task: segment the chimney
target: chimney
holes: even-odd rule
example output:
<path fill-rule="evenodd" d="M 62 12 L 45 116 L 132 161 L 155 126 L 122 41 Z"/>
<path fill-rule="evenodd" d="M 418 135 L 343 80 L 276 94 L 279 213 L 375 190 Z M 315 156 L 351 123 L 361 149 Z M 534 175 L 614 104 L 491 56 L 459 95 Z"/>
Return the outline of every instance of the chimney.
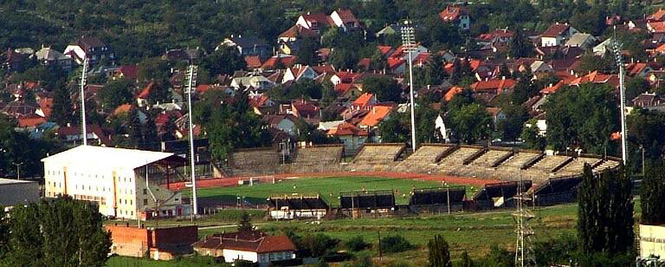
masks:
<path fill-rule="evenodd" d="M 505 76 L 502 76 L 502 80 L 505 80 Z"/>

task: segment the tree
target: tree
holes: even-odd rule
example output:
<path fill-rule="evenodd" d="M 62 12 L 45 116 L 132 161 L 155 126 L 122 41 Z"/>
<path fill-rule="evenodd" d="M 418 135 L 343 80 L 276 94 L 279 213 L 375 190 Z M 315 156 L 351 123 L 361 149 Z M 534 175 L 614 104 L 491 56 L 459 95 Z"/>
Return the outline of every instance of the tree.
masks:
<path fill-rule="evenodd" d="M 533 53 L 533 47 L 531 43 L 523 33 L 521 29 L 518 26 L 515 30 L 513 38 L 510 45 L 510 54 L 513 58 L 530 57 Z"/>
<path fill-rule="evenodd" d="M 129 125 L 130 129 L 129 134 L 129 138 L 132 147 L 136 148 L 140 147 L 144 144 L 143 131 L 143 124 L 142 124 L 139 116 L 139 112 L 137 108 L 133 108 L 130 112 L 129 116 Z"/>
<path fill-rule="evenodd" d="M 445 239 L 441 235 L 437 234 L 428 242 L 429 256 L 429 265 L 427 266 L 434 267 L 453 267 L 450 255 L 449 246 Z"/>
<path fill-rule="evenodd" d="M 319 47 L 319 44 L 317 40 L 312 38 L 303 38 L 300 44 L 300 48 L 296 54 L 297 59 L 297 63 L 314 66 L 318 64 L 318 58 L 317 51 Z"/>
<path fill-rule="evenodd" d="M 520 138 L 524 141 L 526 148 L 531 149 L 539 150 L 543 150 L 546 146 L 546 141 L 545 137 L 544 137 L 539 134 L 539 130 L 537 126 L 537 119 L 530 119 L 522 129 L 522 134 L 521 132 Z"/>
<path fill-rule="evenodd" d="M 501 110 L 506 115 L 506 119 L 497 122 L 497 127 L 502 136 L 502 140 L 509 140 L 513 141 L 517 139 L 521 135 L 524 124 L 528 118 L 528 114 L 526 110 L 523 106 L 519 105 L 514 105 L 507 105 Z"/>
<path fill-rule="evenodd" d="M 0 206 L 0 263 L 8 251 L 9 247 L 10 234 L 10 230 L 9 217 L 7 217 L 7 214 L 4 207 Z"/>
<path fill-rule="evenodd" d="M 73 117 L 74 117 L 72 113 L 73 109 L 72 102 L 69 91 L 66 86 L 61 86 L 55 89 L 55 93 L 51 115 L 51 119 L 59 125 L 65 126 L 69 123 L 73 122 Z"/>
<path fill-rule="evenodd" d="M 636 109 L 627 116 L 627 123 L 628 141 L 637 147 L 641 147 L 645 149 L 645 156 L 650 159 L 656 159 L 660 157 L 662 153 L 662 149 L 665 145 L 665 135 L 661 134 L 665 131 L 665 113 L 643 109 Z"/>
<path fill-rule="evenodd" d="M 242 57 L 239 52 L 235 47 L 225 46 L 219 46 L 214 52 L 207 57 L 201 59 L 201 67 L 210 71 L 210 76 L 215 77 L 220 74 L 232 75 L 235 70 L 241 70 L 246 68 L 246 63 Z"/>
<path fill-rule="evenodd" d="M 443 81 L 445 77 L 444 62 L 443 58 L 440 54 L 436 53 L 431 57 L 428 60 L 425 67 L 425 85 L 439 85 Z"/>
<path fill-rule="evenodd" d="M 413 248 L 413 245 L 410 243 L 403 237 L 399 235 L 392 235 L 381 239 L 380 244 L 382 250 L 389 253 L 396 253 L 405 251 L 409 250 Z"/>
<path fill-rule="evenodd" d="M 132 89 L 132 81 L 125 78 L 120 79 L 111 81 L 105 85 L 99 93 L 103 109 L 108 110 L 112 110 L 121 105 L 127 103 L 131 103 L 133 99 Z"/>
<path fill-rule="evenodd" d="M 461 255 L 461 260 L 460 267 L 472 267 L 474 266 L 474 262 L 473 261 L 469 256 L 466 250 L 464 250 Z"/>
<path fill-rule="evenodd" d="M 137 76 L 140 83 L 143 83 L 153 81 L 163 83 L 169 80 L 170 72 L 170 68 L 167 61 L 163 60 L 158 57 L 152 57 L 150 58 L 146 58 L 139 62 L 138 65 Z"/>
<path fill-rule="evenodd" d="M 253 231 L 254 229 L 253 225 L 252 225 L 250 216 L 248 212 L 247 211 L 243 211 L 239 220 L 237 230 L 240 232 L 249 231 Z"/>
<path fill-rule="evenodd" d="M 486 111 L 484 107 L 479 104 L 474 103 L 472 104 L 465 105 L 458 110 L 450 110 L 450 121 L 452 134 L 458 140 L 467 144 L 473 144 L 480 140 L 489 138 L 491 130 L 492 119 L 490 114 Z"/>
<path fill-rule="evenodd" d="M 633 99 L 639 95 L 648 91 L 651 89 L 650 83 L 646 79 L 639 77 L 635 77 L 627 82 L 626 84 L 626 88 L 625 95 L 627 101 L 629 101 Z"/>
<path fill-rule="evenodd" d="M 641 219 L 639 223 L 649 225 L 661 225 L 665 223 L 665 167 L 662 160 L 659 159 L 650 161 L 640 189 L 640 193 Z"/>
<path fill-rule="evenodd" d="M 633 205 L 631 192 L 632 184 L 626 170 L 622 167 L 618 170 L 606 170 L 596 176 L 592 171 L 591 165 L 585 164 L 581 185 L 579 190 L 578 231 L 582 252 L 589 255 L 597 253 L 622 254 L 626 253 L 632 248 L 634 240 L 633 223 Z"/>
<path fill-rule="evenodd" d="M 38 204 L 32 204 L 25 206 L 16 206 L 10 213 L 10 227 L 11 233 L 9 243 L 9 250 L 6 257 L 7 263 L 12 266 L 102 266 L 108 258 L 111 244 L 110 233 L 104 230 L 102 216 L 92 204 L 74 200 L 69 197 L 62 197 L 49 202 L 44 201 Z"/>
<path fill-rule="evenodd" d="M 148 115 L 146 122 L 143 126 L 142 132 L 143 136 L 143 143 L 140 149 L 158 151 L 160 147 L 160 142 L 157 131 L 157 127 L 154 121 L 150 115 Z"/>
<path fill-rule="evenodd" d="M 387 76 L 371 76 L 363 80 L 363 88 L 366 92 L 373 93 L 379 101 L 390 101 L 397 102 L 400 100 L 402 91 L 396 80 L 391 77 Z"/>

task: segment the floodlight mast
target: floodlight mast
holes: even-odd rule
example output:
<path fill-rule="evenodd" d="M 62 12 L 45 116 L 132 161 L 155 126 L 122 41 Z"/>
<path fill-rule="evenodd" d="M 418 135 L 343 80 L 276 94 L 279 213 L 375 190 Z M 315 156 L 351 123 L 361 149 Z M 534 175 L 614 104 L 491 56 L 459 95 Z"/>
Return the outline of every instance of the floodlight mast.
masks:
<path fill-rule="evenodd" d="M 82 133 L 83 145 L 87 147 L 87 128 L 86 121 L 85 100 L 85 96 L 84 92 L 86 81 L 87 70 L 88 64 L 88 58 L 84 56 L 83 67 L 81 77 L 80 92 L 81 106 L 82 128 Z"/>
<path fill-rule="evenodd" d="M 190 65 L 187 73 L 188 77 L 188 82 L 187 86 L 188 94 L 188 110 L 189 114 L 188 117 L 190 152 L 190 156 L 192 188 L 192 204 L 193 214 L 196 215 L 198 214 L 197 196 L 196 181 L 195 177 L 194 144 L 193 128 L 192 117 L 192 104 L 191 97 L 193 90 L 193 86 L 195 82 L 197 67 L 194 65 Z"/>
<path fill-rule="evenodd" d="M 618 41 L 616 37 L 616 25 L 614 28 L 615 32 L 614 33 L 613 48 L 615 55 L 616 62 L 618 66 L 619 70 L 620 94 L 620 100 L 621 132 L 621 139 L 622 161 L 625 166 L 627 163 L 627 141 L 626 143 L 627 135 L 626 127 L 625 98 L 624 71 L 621 48 L 621 45 Z"/>
<path fill-rule="evenodd" d="M 412 53 L 415 49 L 415 33 L 414 28 L 409 20 L 406 20 L 401 30 L 402 35 L 403 51 L 405 50 L 408 54 L 409 72 L 410 98 L 410 104 L 411 132 L 412 150 L 415 151 L 416 149 L 416 138 L 415 125 L 414 92 L 413 78 L 412 59 Z"/>

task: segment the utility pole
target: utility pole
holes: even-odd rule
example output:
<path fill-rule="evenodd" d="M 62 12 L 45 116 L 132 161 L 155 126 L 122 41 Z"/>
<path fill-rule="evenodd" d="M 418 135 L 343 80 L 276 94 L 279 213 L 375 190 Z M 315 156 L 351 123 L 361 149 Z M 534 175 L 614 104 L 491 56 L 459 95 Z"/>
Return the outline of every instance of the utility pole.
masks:
<path fill-rule="evenodd" d="M 20 172 L 20 166 L 24 164 L 23 162 L 17 163 L 12 162 L 12 164 L 16 166 L 17 168 L 17 180 L 20 180 L 21 179 Z"/>
<path fill-rule="evenodd" d="M 196 215 L 198 214 L 197 196 L 197 191 L 195 175 L 195 165 L 194 142 L 192 116 L 192 102 L 191 98 L 193 91 L 193 87 L 195 83 L 197 68 L 195 65 L 190 65 L 187 73 L 188 107 L 188 117 L 190 152 L 190 156 L 192 188 L 192 192 L 193 214 Z"/>
<path fill-rule="evenodd" d="M 405 26 L 402 27 L 401 31 L 402 35 L 403 51 L 406 51 L 408 53 L 409 73 L 410 97 L 410 107 L 411 115 L 410 113 L 411 123 L 411 135 L 412 149 L 415 153 L 416 147 L 415 116 L 414 91 L 413 77 L 412 58 L 412 52 L 416 49 L 415 36 L 415 32 L 414 28 L 409 20 L 404 22 Z"/>
<path fill-rule="evenodd" d="M 85 99 L 85 95 L 84 88 L 85 90 L 87 72 L 88 62 L 88 58 L 84 57 L 82 74 L 81 75 L 80 93 L 81 105 L 82 128 L 82 133 L 83 145 L 87 147 L 87 128 L 86 122 Z"/>

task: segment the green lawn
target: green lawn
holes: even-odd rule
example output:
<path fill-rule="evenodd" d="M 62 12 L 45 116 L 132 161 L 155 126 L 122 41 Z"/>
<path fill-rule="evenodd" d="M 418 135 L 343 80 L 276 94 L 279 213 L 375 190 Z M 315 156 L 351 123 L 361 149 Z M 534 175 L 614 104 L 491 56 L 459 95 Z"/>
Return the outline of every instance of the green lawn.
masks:
<path fill-rule="evenodd" d="M 198 197 L 207 197 L 212 198 L 230 203 L 235 203 L 238 196 L 244 197 L 247 202 L 254 204 L 263 204 L 269 196 L 276 195 L 307 194 L 307 195 L 320 194 L 324 200 L 332 206 L 338 206 L 339 201 L 338 198 L 340 192 L 364 190 L 394 190 L 396 193 L 396 200 L 397 204 L 407 204 L 410 191 L 414 188 L 421 188 L 442 187 L 441 183 L 433 181 L 421 181 L 404 179 L 369 177 L 334 177 L 330 178 L 309 178 L 278 180 L 275 184 L 269 183 L 256 184 L 252 186 L 247 185 L 234 187 L 214 188 L 204 188 L 198 190 Z M 191 195 L 191 191 L 184 191 L 184 195 Z M 470 192 L 466 195 L 470 197 Z"/>

